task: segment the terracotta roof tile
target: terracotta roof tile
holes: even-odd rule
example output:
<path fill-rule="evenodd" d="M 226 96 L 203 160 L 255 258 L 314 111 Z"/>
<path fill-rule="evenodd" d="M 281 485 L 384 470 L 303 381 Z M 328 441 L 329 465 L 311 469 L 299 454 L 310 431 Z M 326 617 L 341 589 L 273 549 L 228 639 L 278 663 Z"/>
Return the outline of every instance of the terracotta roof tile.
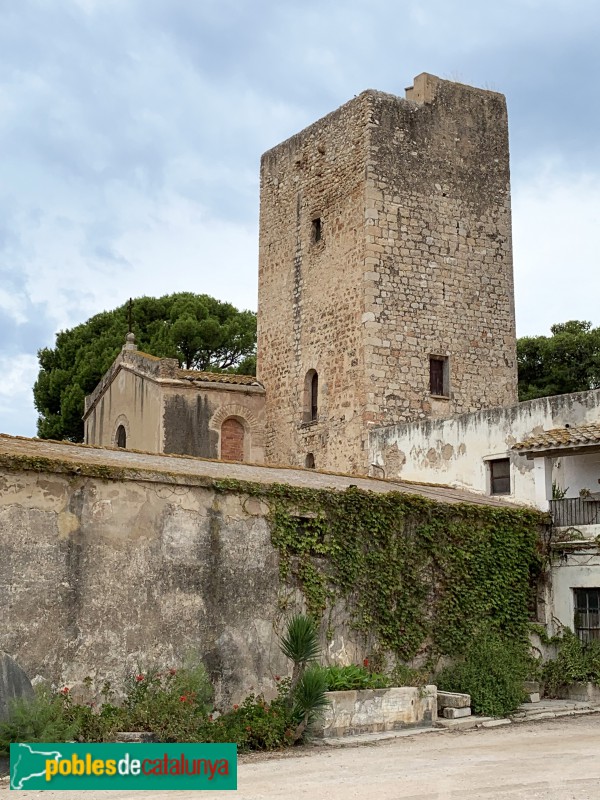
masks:
<path fill-rule="evenodd" d="M 262 383 L 253 376 L 243 375 L 231 373 L 217 373 L 194 370 L 188 370 L 180 369 L 176 372 L 180 378 L 190 381 L 210 382 L 226 384 L 245 385 L 262 387 Z"/>
<path fill-rule="evenodd" d="M 512 449 L 519 451 L 540 451 L 562 449 L 600 444 L 600 422 L 581 426 L 557 428 L 533 435 L 522 441 L 515 444 Z"/>

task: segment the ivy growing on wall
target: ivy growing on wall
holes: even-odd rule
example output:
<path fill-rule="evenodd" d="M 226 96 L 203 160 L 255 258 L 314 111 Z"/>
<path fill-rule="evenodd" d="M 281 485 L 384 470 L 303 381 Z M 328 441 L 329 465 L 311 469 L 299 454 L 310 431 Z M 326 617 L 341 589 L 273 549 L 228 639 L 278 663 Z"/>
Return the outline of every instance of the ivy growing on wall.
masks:
<path fill-rule="evenodd" d="M 481 628 L 490 628 L 506 636 L 525 639 L 532 586 L 543 566 L 538 550 L 539 532 L 545 517 L 536 511 L 479 505 L 438 503 L 418 496 L 394 492 L 379 494 L 352 487 L 343 492 L 217 480 L 214 487 L 219 491 L 235 491 L 259 497 L 269 505 L 272 543 L 279 550 L 281 581 L 301 589 L 310 613 L 319 619 L 335 601 L 344 600 L 352 615 L 355 627 L 403 660 L 409 660 L 422 650 L 451 655 L 460 653 L 468 639 Z"/>

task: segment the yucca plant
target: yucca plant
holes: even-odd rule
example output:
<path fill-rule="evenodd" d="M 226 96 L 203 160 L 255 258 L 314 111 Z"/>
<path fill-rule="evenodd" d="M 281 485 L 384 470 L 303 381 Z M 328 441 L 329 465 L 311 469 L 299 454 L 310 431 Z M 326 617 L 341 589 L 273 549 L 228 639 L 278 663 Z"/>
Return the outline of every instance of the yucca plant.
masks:
<path fill-rule="evenodd" d="M 324 670 L 318 664 L 313 664 L 304 671 L 296 687 L 294 695 L 294 703 L 292 713 L 292 718 L 296 726 L 293 739 L 297 741 L 302 738 L 307 729 L 323 712 L 329 703 L 326 693 L 327 689 L 327 682 Z"/>
<path fill-rule="evenodd" d="M 282 653 L 294 663 L 288 698 L 288 706 L 294 726 L 294 741 L 301 739 L 308 728 L 322 712 L 329 702 L 326 696 L 327 684 L 324 670 L 317 663 L 321 653 L 318 628 L 314 620 L 307 615 L 297 614 L 288 621 L 287 631 L 280 641 Z"/>
<path fill-rule="evenodd" d="M 289 696 L 293 696 L 301 678 L 308 665 L 318 660 L 321 652 L 317 627 L 313 619 L 307 615 L 299 614 L 291 618 L 288 624 L 287 631 L 281 641 L 282 652 L 293 662 L 293 669 Z"/>

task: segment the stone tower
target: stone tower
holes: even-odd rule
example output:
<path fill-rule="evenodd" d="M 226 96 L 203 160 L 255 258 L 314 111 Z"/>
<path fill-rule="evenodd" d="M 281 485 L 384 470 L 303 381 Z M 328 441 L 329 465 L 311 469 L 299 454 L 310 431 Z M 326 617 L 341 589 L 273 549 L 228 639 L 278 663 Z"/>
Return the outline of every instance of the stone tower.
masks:
<path fill-rule="evenodd" d="M 439 417 L 517 402 L 516 346 L 514 312 L 507 115 L 504 95 L 435 78 L 424 72 L 406 92 L 406 99 L 369 90 L 263 155 L 261 163 L 261 194 L 258 328 L 258 377 L 266 387 L 267 461 L 361 474 L 369 473 L 367 434 L 369 426 Z"/>

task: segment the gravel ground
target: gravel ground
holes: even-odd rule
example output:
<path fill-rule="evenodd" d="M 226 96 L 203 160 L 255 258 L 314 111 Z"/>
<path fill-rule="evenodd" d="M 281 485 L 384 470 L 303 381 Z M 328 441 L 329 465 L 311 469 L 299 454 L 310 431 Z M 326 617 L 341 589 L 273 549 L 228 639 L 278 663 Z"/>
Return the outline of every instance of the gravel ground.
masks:
<path fill-rule="evenodd" d="M 123 792 L 84 792 L 85 800 L 196 800 L 200 797 L 222 800 L 228 795 L 240 800 L 353 800 L 464 800 L 600 800 L 600 715 L 592 714 L 460 732 L 450 731 L 384 741 L 376 744 L 338 748 L 303 748 L 274 755 L 253 755 L 240 758 L 237 792 Z M 81 800 L 81 794 L 51 791 L 10 793 L 6 780 L 0 782 L 0 800 L 21 797 L 25 800 Z"/>

